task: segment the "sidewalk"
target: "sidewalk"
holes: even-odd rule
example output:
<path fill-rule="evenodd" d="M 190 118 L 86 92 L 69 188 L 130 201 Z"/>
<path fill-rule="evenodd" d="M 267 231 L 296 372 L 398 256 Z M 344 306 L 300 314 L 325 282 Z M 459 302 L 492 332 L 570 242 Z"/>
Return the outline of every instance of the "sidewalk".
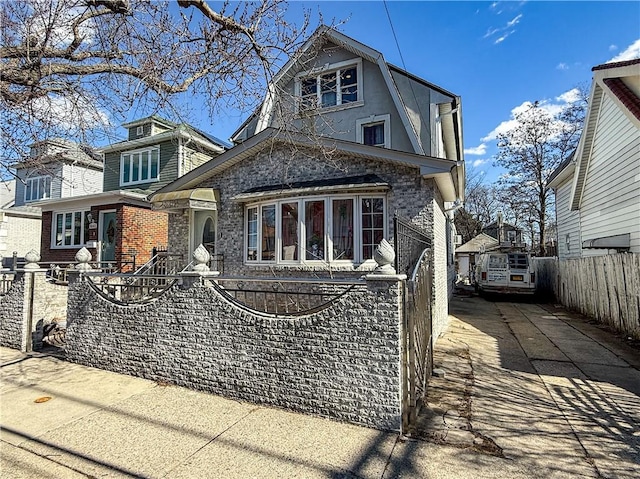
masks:
<path fill-rule="evenodd" d="M 216 396 L 76 365 L 38 354 L 26 356 L 12 349 L 0 348 L 1 395 L 0 476 L 18 478 L 154 477 L 159 478 L 468 478 L 640 477 L 640 354 L 616 338 L 560 310 L 531 304 L 491 303 L 478 298 L 456 297 L 452 303 L 452 324 L 437 344 L 434 363 L 445 372 L 444 378 L 432 378 L 429 401 L 416 434 L 420 440 L 328 420 L 226 399 Z"/>

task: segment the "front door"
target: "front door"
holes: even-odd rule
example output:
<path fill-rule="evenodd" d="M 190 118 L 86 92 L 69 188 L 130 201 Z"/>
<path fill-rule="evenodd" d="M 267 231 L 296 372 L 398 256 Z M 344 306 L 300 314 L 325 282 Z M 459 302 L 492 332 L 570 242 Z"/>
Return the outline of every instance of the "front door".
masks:
<path fill-rule="evenodd" d="M 101 242 L 102 247 L 101 254 L 101 261 L 115 261 L 117 228 L 116 213 L 114 210 L 109 212 L 101 212 L 102 219 L 101 223 L 102 227 Z"/>
<path fill-rule="evenodd" d="M 194 213 L 194 221 L 193 242 L 191 251 L 195 250 L 201 243 L 212 256 L 215 254 L 216 246 L 215 247 L 216 233 L 216 211 L 200 211 L 196 210 Z"/>

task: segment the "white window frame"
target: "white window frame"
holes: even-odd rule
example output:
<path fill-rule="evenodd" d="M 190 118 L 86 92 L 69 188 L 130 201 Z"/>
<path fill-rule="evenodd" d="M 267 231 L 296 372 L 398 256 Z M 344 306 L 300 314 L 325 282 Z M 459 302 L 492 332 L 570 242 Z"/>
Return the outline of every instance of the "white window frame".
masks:
<path fill-rule="evenodd" d="M 51 197 L 52 179 L 50 175 L 40 175 L 36 176 L 28 177 L 25 179 L 24 192 L 24 201 L 25 203 L 37 201 Z M 44 193 L 41 197 L 40 192 L 42 183 L 44 183 L 43 189 Z M 30 197 L 26 196 L 29 190 L 31 193 Z M 33 192 L 36 190 L 37 194 L 34 198 Z M 34 182 L 36 187 L 34 189 Z"/>
<path fill-rule="evenodd" d="M 122 152 L 120 160 L 120 186 L 127 186 L 139 184 L 150 183 L 159 181 L 160 175 L 160 163 L 161 165 L 160 149 L 159 145 L 155 145 L 149 147 Z M 129 161 L 130 166 L 129 171 L 129 177 L 132 177 L 133 167 L 133 155 L 139 155 L 138 164 L 139 179 L 140 178 L 142 177 L 142 157 L 143 153 L 148 153 L 148 163 L 147 167 L 148 177 L 134 181 L 125 181 L 125 167 L 124 169 L 125 161 Z M 158 162 L 156 175 L 155 177 L 151 176 L 152 166 L 152 151 L 157 151 Z M 129 160 L 125 160 L 127 156 Z"/>
<path fill-rule="evenodd" d="M 136 135 L 139 136 L 143 135 L 144 133 L 144 129 L 143 125 L 141 125 L 136 127 Z"/>
<path fill-rule="evenodd" d="M 391 129 L 390 114 L 385 115 L 372 115 L 368 117 L 359 119 L 356 120 L 356 142 L 363 144 L 364 142 L 364 127 L 371 126 L 378 124 L 384 124 L 384 148 L 391 148 Z"/>
<path fill-rule="evenodd" d="M 298 73 L 295 78 L 294 90 L 296 101 L 296 113 L 302 113 L 317 110 L 327 111 L 328 110 L 349 108 L 364 105 L 362 65 L 362 57 L 352 59 L 331 64 L 328 63 L 321 67 Z M 340 83 L 340 75 L 338 71 L 356 67 L 357 83 L 356 81 L 357 100 L 352 102 L 342 103 L 342 89 Z M 321 101 L 321 76 L 336 72 L 336 104 L 331 106 L 323 107 Z M 305 109 L 301 108 L 302 90 L 302 80 L 306 79 L 315 77 L 317 82 L 316 95 L 317 99 L 316 108 Z"/>
<path fill-rule="evenodd" d="M 51 249 L 71 249 L 83 246 L 89 241 L 85 236 L 85 223 L 87 218 L 87 214 L 90 213 L 90 210 L 65 210 L 61 211 L 56 211 L 52 212 L 52 217 L 51 238 L 50 245 Z M 76 217 L 76 213 L 81 213 L 80 226 L 80 243 L 74 243 L 74 233 Z M 65 223 L 66 215 L 71 214 L 71 227 L 70 225 L 71 240 L 70 244 L 65 244 L 64 240 L 66 230 Z M 58 231 L 57 226 L 57 220 L 59 215 L 62 215 L 62 227 L 61 231 L 62 239 L 62 244 L 58 245 L 56 240 Z"/>
<path fill-rule="evenodd" d="M 246 265 L 288 265 L 292 266 L 330 264 L 352 264 L 357 265 L 375 260 L 371 258 L 362 258 L 363 245 L 362 240 L 362 199 L 383 199 L 383 238 L 388 237 L 388 226 L 387 199 L 386 194 L 378 192 L 365 193 L 359 194 L 339 194 L 316 196 L 293 197 L 246 204 L 244 210 L 243 225 L 243 260 Z M 286 203 L 298 203 L 298 237 L 299 245 L 306 245 L 305 214 L 305 203 L 310 201 L 324 201 L 324 250 L 326 257 L 323 259 L 307 260 L 305 248 L 299 246 L 296 260 L 284 260 L 282 252 L 282 236 L 281 232 L 282 222 L 282 205 Z M 332 200 L 349 199 L 353 200 L 353 259 L 333 260 L 333 217 Z M 276 257 L 275 261 L 266 261 L 261 258 L 262 231 L 262 207 L 275 205 L 276 215 Z M 257 230 L 257 257 L 254 261 L 248 258 L 248 211 L 257 208 L 258 219 Z"/>

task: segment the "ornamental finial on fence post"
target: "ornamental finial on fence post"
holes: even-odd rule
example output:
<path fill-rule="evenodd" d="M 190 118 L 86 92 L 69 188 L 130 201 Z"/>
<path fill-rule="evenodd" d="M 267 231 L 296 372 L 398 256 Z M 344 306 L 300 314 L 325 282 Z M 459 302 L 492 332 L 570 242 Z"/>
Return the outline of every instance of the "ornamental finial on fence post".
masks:
<path fill-rule="evenodd" d="M 86 247 L 82 247 L 75 255 L 75 260 L 79 263 L 75 267 L 76 270 L 83 272 L 91 270 L 93 268 L 89 264 L 92 258 L 92 255 Z"/>
<path fill-rule="evenodd" d="M 376 274 L 396 275 L 396 271 L 392 264 L 395 262 L 395 252 L 393 247 L 384 237 L 374 251 L 373 257 L 378 265 L 374 272 Z"/>
<path fill-rule="evenodd" d="M 210 254 L 204 246 L 201 243 L 194 251 L 192 255 L 194 262 L 193 271 L 200 272 L 206 272 L 210 271 L 208 264 L 211 257 Z"/>
<path fill-rule="evenodd" d="M 38 263 L 40 261 L 41 257 L 39 253 L 33 249 L 25 254 L 25 259 L 26 263 L 23 269 L 28 269 L 30 270 L 35 269 L 39 269 L 40 267 Z"/>

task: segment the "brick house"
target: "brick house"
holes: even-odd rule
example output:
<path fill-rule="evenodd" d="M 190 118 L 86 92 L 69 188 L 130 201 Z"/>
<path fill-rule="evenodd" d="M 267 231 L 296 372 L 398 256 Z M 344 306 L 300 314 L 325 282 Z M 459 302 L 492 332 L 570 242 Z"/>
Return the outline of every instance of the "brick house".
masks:
<path fill-rule="evenodd" d="M 63 139 L 54 138 L 30 144 L 30 153 L 28 157 L 12 165 L 16 179 L 9 183 L 1 183 L 0 188 L 4 190 L 2 197 L 10 191 L 12 201 L 0 203 L 0 255 L 9 258 L 16 252 L 18 260 L 22 260 L 27 252 L 32 250 L 40 251 L 41 223 L 41 210 L 36 206 L 40 200 L 46 199 L 53 200 L 66 199 L 96 193 L 102 191 L 103 171 L 103 164 L 101 155 L 91 147 Z M 9 266 L 10 260 L 4 259 L 5 266 Z M 6 186 L 11 186 L 9 191 Z"/>
<path fill-rule="evenodd" d="M 271 276 L 358 277 L 376 267 L 372 252 L 383 238 L 394 241 L 394 213 L 406 218 L 427 233 L 433 247 L 435 297 L 434 332 L 436 338 L 446 324 L 448 300 L 454 275 L 451 212 L 455 203 L 464 200 L 464 172 L 460 97 L 385 62 L 382 54 L 327 27 L 320 27 L 278 74 L 261 109 L 245 121 L 232 138 L 236 145 L 215 159 L 195 169 L 149 196 L 155 208 L 169 212 L 169 249 L 175 253 L 190 254 L 199 242 L 197 216 L 206 210 L 213 220 L 216 253 L 224 255 L 224 275 Z M 188 202 L 188 197 L 209 195 L 210 201 Z"/>
<path fill-rule="evenodd" d="M 101 193 L 71 198 L 38 201 L 37 205 L 42 209 L 41 261 L 46 262 L 73 262 L 76 252 L 83 246 L 88 248 L 94 260 L 119 264 L 135 261 L 139 265 L 149 260 L 154 247 L 167 245 L 167 212 L 153 210 L 145 197 L 183 174 L 225 151 L 226 144 L 186 124 L 176 124 L 156 116 L 152 116 L 123 125 L 127 130 L 127 139 L 99 149 L 105 166 Z"/>

